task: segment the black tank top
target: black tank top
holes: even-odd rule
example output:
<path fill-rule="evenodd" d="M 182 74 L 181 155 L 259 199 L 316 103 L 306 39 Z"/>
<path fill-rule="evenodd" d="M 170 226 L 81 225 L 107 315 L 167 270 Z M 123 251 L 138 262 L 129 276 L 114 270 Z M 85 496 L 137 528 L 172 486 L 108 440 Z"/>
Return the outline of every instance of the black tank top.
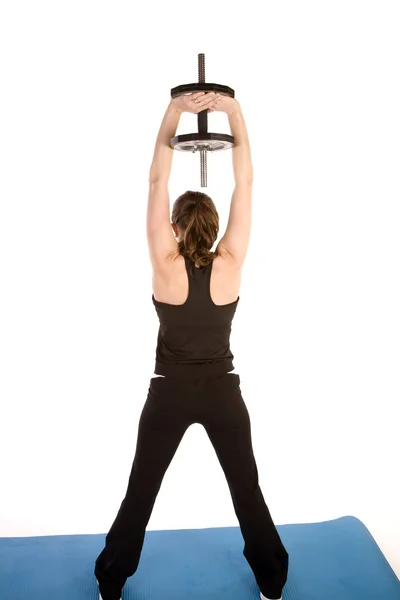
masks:
<path fill-rule="evenodd" d="M 230 348 L 230 341 L 231 325 L 240 297 L 234 302 L 224 305 L 215 305 L 211 298 L 210 291 L 210 280 L 213 261 L 205 267 L 198 268 L 185 256 L 185 263 L 189 284 L 188 298 L 183 305 L 173 305 L 157 301 L 153 294 L 152 298 L 160 323 L 156 351 L 155 374 L 167 376 L 178 376 L 191 373 L 202 374 L 217 374 L 233 370 L 233 355 Z"/>

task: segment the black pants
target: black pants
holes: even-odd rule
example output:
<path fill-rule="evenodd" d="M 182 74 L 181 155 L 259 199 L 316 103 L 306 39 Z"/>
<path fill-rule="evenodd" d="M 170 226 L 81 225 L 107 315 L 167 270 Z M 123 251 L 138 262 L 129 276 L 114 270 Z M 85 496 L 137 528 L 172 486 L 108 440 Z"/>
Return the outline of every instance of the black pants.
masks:
<path fill-rule="evenodd" d="M 257 467 L 253 453 L 249 415 L 241 394 L 239 374 L 225 373 L 221 375 L 183 378 L 179 377 L 151 378 L 148 396 L 140 417 L 136 450 L 127 491 L 116 518 L 106 538 L 106 545 L 96 561 L 95 573 L 103 600 L 119 600 L 125 581 L 137 570 L 148 522 L 165 473 L 188 427 L 196 422 L 203 425 L 214 448 L 228 483 L 235 511 L 245 543 L 243 553 L 253 572 L 259 588 L 267 598 L 279 599 L 287 578 L 288 566 L 288 555 L 277 532 L 259 486 Z"/>

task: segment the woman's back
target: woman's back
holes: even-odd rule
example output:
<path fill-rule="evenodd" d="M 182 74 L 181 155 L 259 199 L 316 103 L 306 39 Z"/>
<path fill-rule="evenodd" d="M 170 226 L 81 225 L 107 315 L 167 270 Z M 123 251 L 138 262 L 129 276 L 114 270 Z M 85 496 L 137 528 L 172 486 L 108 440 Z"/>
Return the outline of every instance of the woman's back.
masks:
<path fill-rule="evenodd" d="M 169 266 L 170 272 L 164 279 L 158 275 L 155 279 L 161 279 L 164 292 L 161 300 L 153 293 L 153 302 L 160 322 L 156 351 L 155 374 L 167 376 L 185 376 L 189 373 L 201 373 L 209 375 L 229 372 L 234 368 L 233 361 L 234 356 L 230 347 L 230 338 L 232 323 L 239 301 L 238 294 L 232 299 L 225 295 L 222 302 L 214 295 L 217 281 L 219 295 L 223 292 L 222 278 L 227 279 L 227 265 L 221 263 L 221 257 L 217 257 L 207 265 L 197 268 L 194 261 L 186 256 L 180 256 Z M 181 265 L 186 272 L 182 278 Z M 214 271 L 215 263 L 218 270 Z"/>
<path fill-rule="evenodd" d="M 185 260 L 182 255 L 178 255 L 174 260 L 166 260 L 164 268 L 154 271 L 153 278 L 153 292 L 155 300 L 159 302 L 175 305 L 181 305 L 185 303 L 187 299 L 189 290 L 189 285 L 188 276 L 185 265 Z M 226 254 L 219 254 L 214 258 L 211 271 L 210 284 L 210 294 L 212 302 L 219 306 L 229 304 L 235 302 L 239 295 L 242 269 Z"/>

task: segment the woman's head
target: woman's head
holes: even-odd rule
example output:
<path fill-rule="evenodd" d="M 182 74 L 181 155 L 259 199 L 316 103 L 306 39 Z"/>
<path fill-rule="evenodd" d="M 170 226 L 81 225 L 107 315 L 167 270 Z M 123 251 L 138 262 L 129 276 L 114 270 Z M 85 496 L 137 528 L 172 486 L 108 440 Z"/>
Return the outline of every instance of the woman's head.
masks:
<path fill-rule="evenodd" d="M 207 194 L 195 191 L 187 191 L 176 199 L 173 206 L 172 213 L 172 224 L 175 233 L 178 239 L 179 249 L 179 253 L 188 257 L 199 266 L 206 266 L 214 259 L 215 253 L 210 251 L 217 239 L 219 228 L 219 217 L 213 201 Z"/>

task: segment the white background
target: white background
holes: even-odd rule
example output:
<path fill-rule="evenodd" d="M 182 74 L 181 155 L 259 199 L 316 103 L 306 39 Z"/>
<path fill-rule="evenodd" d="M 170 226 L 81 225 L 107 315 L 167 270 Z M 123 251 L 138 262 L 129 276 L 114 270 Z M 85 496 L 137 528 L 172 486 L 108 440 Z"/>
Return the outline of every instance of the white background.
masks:
<path fill-rule="evenodd" d="M 206 79 L 234 87 L 248 126 L 255 174 L 252 240 L 244 269 L 240 303 L 233 327 L 231 345 L 252 424 L 253 443 L 263 492 L 276 524 L 314 522 L 352 514 L 364 522 L 400 576 L 399 403 L 400 328 L 399 235 L 400 164 L 399 5 L 393 1 L 194 3 L 79 2 L 2 2 L 0 13 L 0 170 L 0 230 L 1 474 L 0 537 L 107 532 L 124 496 L 135 449 L 137 426 L 153 371 L 158 320 L 151 302 L 151 273 L 145 229 L 148 176 L 156 136 L 173 86 L 197 81 L 197 52 L 206 53 Z M 195 424 L 186 434 L 165 477 L 148 529 L 200 528 L 237 525 L 227 485 L 205 430 Z M 226 225 L 233 183 L 229 150 L 209 156 L 208 189 L 220 213 L 222 235 Z M 170 185 L 171 202 L 186 189 L 200 189 L 199 156 L 175 152 Z M 209 116 L 209 131 L 230 133 L 226 114 Z M 184 114 L 177 133 L 196 131 L 196 117 Z"/>

